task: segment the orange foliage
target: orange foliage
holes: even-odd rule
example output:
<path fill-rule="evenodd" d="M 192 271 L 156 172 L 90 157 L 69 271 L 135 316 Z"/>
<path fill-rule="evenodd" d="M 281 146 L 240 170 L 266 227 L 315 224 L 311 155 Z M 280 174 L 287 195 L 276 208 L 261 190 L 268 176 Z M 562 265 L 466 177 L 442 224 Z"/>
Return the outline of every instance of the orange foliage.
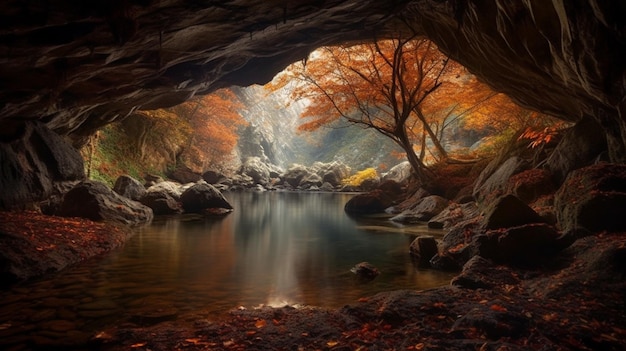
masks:
<path fill-rule="evenodd" d="M 222 162 L 230 155 L 238 140 L 237 129 L 247 123 L 238 112 L 243 106 L 232 91 L 223 89 L 211 94 L 195 98 L 171 109 L 177 115 L 188 123 L 192 130 L 183 157 L 204 170 L 208 164 Z"/>
<path fill-rule="evenodd" d="M 437 160 L 448 156 L 441 142 L 445 129 L 454 123 L 467 129 L 500 134 L 508 130 L 522 130 L 538 119 L 543 120 L 545 116 L 522 108 L 505 95 L 495 92 L 460 65 L 444 56 L 434 44 L 425 39 L 406 40 L 382 40 L 375 43 L 335 47 L 324 47 L 313 52 L 307 60 L 292 65 L 266 87 L 273 90 L 293 84 L 292 98 L 308 100 L 308 104 L 301 116 L 305 121 L 299 128 L 304 131 L 311 131 L 330 124 L 342 118 L 352 123 L 375 129 L 400 144 L 404 143 L 400 134 L 407 134 L 410 145 L 401 145 L 407 154 L 416 152 L 423 163 L 428 156 Z"/>

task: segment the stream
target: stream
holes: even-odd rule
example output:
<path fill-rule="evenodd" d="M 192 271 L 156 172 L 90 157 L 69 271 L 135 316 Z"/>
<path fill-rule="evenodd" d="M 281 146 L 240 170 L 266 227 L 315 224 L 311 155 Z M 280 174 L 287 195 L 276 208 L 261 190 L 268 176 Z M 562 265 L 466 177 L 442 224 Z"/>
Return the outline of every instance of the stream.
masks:
<path fill-rule="evenodd" d="M 312 305 L 333 308 L 356 302 L 359 298 L 390 290 L 403 289 L 419 290 L 446 285 L 454 274 L 416 267 L 408 253 L 409 245 L 416 236 L 425 234 L 441 236 L 442 232 L 419 226 L 404 227 L 381 218 L 352 219 L 342 209 L 353 194 L 271 192 L 267 193 L 228 193 L 224 194 L 236 210 L 222 218 L 186 215 L 156 219 L 151 225 L 137 229 L 137 233 L 121 249 L 41 279 L 18 285 L 7 291 L 0 291 L 0 349 L 23 350 L 60 346 L 86 349 L 91 338 L 105 327 L 121 323 L 151 324 L 174 319 L 186 313 L 205 313 L 208 317 L 217 316 L 235 308 L 253 308 L 257 306 Z M 379 268 L 381 275 L 368 282 L 357 279 L 350 269 L 364 260 Z"/>

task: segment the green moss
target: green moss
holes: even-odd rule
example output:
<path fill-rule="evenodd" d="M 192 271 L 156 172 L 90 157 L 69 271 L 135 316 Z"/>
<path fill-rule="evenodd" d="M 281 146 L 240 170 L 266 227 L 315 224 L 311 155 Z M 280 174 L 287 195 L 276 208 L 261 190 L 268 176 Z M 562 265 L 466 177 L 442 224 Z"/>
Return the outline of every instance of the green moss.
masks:
<path fill-rule="evenodd" d="M 133 146 L 135 142 L 127 136 L 119 125 L 114 124 L 105 127 L 99 131 L 97 135 L 92 138 L 93 145 L 88 145 L 80 151 L 85 159 L 86 173 L 90 175 L 90 179 L 101 181 L 111 186 L 120 175 L 129 175 L 136 179 L 142 180 L 145 174 L 150 173 L 152 174 L 163 175 L 163 170 L 154 169 L 143 162 L 138 152 Z M 93 152 L 90 152 L 90 147 L 94 147 Z M 89 160 L 91 153 L 91 167 Z"/>

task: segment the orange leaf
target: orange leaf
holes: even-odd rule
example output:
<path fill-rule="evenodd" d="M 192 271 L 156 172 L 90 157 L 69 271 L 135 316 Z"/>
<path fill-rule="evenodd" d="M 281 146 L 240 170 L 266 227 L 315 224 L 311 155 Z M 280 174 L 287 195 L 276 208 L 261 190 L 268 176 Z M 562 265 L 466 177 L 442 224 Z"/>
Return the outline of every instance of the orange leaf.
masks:
<path fill-rule="evenodd" d="M 265 327 L 266 323 L 266 321 L 264 320 L 257 320 L 255 323 L 256 328 L 260 328 L 258 329 Z"/>
<path fill-rule="evenodd" d="M 329 341 L 328 343 L 327 341 L 327 346 L 329 347 L 333 347 L 337 345 L 339 343 L 336 341 Z"/>
<path fill-rule="evenodd" d="M 148 344 L 146 343 L 148 342 L 142 342 L 140 343 L 136 343 L 131 345 L 131 348 L 137 348 L 142 347 Z"/>
<path fill-rule="evenodd" d="M 505 312 L 508 310 L 504 307 L 496 304 L 493 304 L 490 308 L 491 310 L 501 312 Z"/>

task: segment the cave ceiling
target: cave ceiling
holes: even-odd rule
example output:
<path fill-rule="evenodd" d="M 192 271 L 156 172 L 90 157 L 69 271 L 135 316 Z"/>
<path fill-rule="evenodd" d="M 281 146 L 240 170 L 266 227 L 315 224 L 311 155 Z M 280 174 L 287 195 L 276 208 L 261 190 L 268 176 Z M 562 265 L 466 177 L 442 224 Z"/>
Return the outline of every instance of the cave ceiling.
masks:
<path fill-rule="evenodd" d="M 126 116 L 134 110 L 173 106 L 193 96 L 227 86 L 265 83 L 288 64 L 301 59 L 318 46 L 369 40 L 396 34 L 402 23 L 409 23 L 413 29 L 435 41 L 443 50 L 497 90 L 508 94 L 524 105 L 574 122 L 586 115 L 594 116 L 607 127 L 616 126 L 616 138 L 626 134 L 624 126 L 626 67 L 626 3 L 619 1 L 582 0 L 525 0 L 515 1 L 493 0 L 334 1 L 170 0 L 108 0 L 90 1 L 32 0 L 7 0 L 0 3 L 0 124 L 4 138 L 10 135 L 13 125 L 24 120 L 38 120 L 78 143 L 99 127 Z"/>

